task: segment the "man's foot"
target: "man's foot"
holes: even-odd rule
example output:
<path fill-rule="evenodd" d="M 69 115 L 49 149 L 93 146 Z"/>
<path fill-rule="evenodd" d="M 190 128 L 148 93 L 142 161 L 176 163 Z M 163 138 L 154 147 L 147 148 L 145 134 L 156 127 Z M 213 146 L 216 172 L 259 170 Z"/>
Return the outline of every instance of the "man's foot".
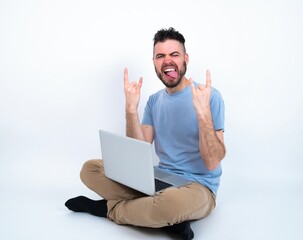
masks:
<path fill-rule="evenodd" d="M 183 240 L 190 240 L 194 238 L 194 233 L 191 228 L 190 225 L 191 224 L 187 221 L 188 222 L 183 222 L 179 224 L 175 224 L 170 226 L 168 226 L 161 228 L 165 231 L 170 232 L 177 234 L 182 237 Z"/>
<path fill-rule="evenodd" d="M 84 196 L 80 196 L 73 198 L 66 201 L 65 206 L 70 210 L 76 212 L 86 212 L 96 216 L 103 217 L 107 218 L 107 202 L 105 199 L 99 200 L 93 200 L 88 198 Z"/>

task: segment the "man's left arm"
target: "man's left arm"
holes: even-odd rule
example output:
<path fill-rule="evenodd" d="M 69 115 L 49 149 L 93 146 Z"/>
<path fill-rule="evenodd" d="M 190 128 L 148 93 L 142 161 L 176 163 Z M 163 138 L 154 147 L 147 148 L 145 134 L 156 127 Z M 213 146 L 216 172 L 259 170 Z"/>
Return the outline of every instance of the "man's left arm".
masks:
<path fill-rule="evenodd" d="M 224 137 L 223 138 L 224 133 L 223 130 L 215 131 L 211 113 L 210 109 L 204 112 L 200 115 L 198 115 L 199 137 L 199 145 L 201 156 L 205 163 L 206 167 L 210 170 L 216 169 L 220 162 L 225 156 L 225 152 Z"/>
<path fill-rule="evenodd" d="M 211 82 L 210 73 L 207 69 L 206 76 L 206 85 L 204 86 L 200 84 L 196 89 L 191 78 L 190 80 L 190 84 L 192 92 L 193 102 L 197 115 L 199 131 L 199 147 L 202 159 L 204 160 L 206 167 L 210 170 L 216 169 L 220 162 L 224 157 L 226 152 L 224 143 L 223 130 L 215 131 L 212 116 L 210 105 L 211 87 Z"/>

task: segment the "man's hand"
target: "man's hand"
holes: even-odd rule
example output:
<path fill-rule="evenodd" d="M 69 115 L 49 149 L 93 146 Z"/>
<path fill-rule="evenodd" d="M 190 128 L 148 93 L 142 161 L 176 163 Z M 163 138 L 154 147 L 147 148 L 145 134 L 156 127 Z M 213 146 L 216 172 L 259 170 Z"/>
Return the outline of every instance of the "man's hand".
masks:
<path fill-rule="evenodd" d="M 210 109 L 210 105 L 211 85 L 211 81 L 210 72 L 208 69 L 206 72 L 206 83 L 204 87 L 202 84 L 199 84 L 197 88 L 195 88 L 194 84 L 192 79 L 190 77 L 189 82 L 191 87 L 192 93 L 193 103 L 196 111 L 198 115 L 202 114 L 203 112 L 211 110 Z"/>
<path fill-rule="evenodd" d="M 139 104 L 140 98 L 140 93 L 143 81 L 143 79 L 141 76 L 138 83 L 135 81 L 134 81 L 130 83 L 128 77 L 128 70 L 126 67 L 124 70 L 124 90 L 126 101 L 126 112 L 131 113 L 135 113 L 137 110 Z"/>

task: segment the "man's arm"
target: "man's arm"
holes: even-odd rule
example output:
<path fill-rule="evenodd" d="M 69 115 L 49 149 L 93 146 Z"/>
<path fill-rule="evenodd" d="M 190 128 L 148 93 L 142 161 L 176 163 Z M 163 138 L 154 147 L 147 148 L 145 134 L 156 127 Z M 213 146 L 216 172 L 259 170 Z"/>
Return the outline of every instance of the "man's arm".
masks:
<path fill-rule="evenodd" d="M 226 152 L 223 137 L 223 131 L 215 131 L 210 108 L 211 82 L 210 73 L 208 70 L 206 73 L 206 86 L 199 85 L 196 89 L 191 79 L 190 82 L 193 98 L 193 103 L 197 114 L 199 131 L 199 147 L 202 159 L 204 160 L 206 166 L 209 170 L 213 170 L 217 167 L 220 162 L 224 157 Z"/>
<path fill-rule="evenodd" d="M 140 122 L 139 117 L 137 112 L 135 113 L 130 113 L 126 111 L 126 135 L 133 138 L 151 143 L 152 143 L 153 139 L 153 127 L 149 125 L 140 125 Z"/>
<path fill-rule="evenodd" d="M 128 72 L 127 68 L 125 68 L 124 73 L 124 90 L 126 102 L 125 108 L 126 114 L 126 136 L 134 138 L 139 140 L 146 141 L 152 143 L 153 137 L 153 129 L 152 127 L 147 125 L 142 125 L 141 127 L 137 109 L 139 104 L 140 98 L 140 93 L 143 81 L 142 77 L 140 78 L 138 83 L 134 81 L 130 83 L 128 79 Z"/>
<path fill-rule="evenodd" d="M 224 157 L 226 152 L 223 137 L 223 131 L 215 131 L 210 110 L 206 112 L 210 112 L 198 116 L 199 136 L 199 147 L 201 155 L 205 162 L 206 167 L 210 170 L 214 170 L 218 165 L 220 162 Z"/>

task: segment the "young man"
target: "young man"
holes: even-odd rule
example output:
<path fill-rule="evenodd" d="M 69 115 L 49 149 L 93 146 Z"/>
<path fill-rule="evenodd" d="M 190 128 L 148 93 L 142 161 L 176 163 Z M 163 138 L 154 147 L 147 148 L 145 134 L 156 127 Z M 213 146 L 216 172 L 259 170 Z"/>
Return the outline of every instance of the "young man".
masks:
<path fill-rule="evenodd" d="M 154 141 L 156 152 L 160 160 L 158 167 L 172 173 L 182 175 L 190 180 L 191 184 L 177 188 L 169 188 L 153 196 L 147 196 L 134 190 L 113 181 L 104 176 L 103 160 L 90 160 L 85 163 L 81 172 L 81 179 L 86 186 L 105 199 L 95 201 L 82 196 L 68 200 L 65 205 L 72 211 L 81 212 L 87 212 L 97 216 L 106 217 L 118 224 L 126 224 L 147 227 L 158 228 L 177 233 L 184 239 L 193 239 L 194 234 L 188 221 L 204 218 L 209 215 L 215 206 L 216 195 L 219 185 L 221 173 L 221 166 L 220 161 L 225 157 L 225 148 L 223 139 L 224 123 L 224 102 L 219 92 L 211 86 L 211 80 L 209 71 L 206 72 L 206 85 L 198 84 L 185 77 L 189 57 L 186 51 L 184 36 L 172 28 L 159 30 L 154 37 L 153 60 L 156 73 L 165 86 L 165 88 L 150 96 L 146 106 L 142 122 L 140 122 L 137 110 L 140 98 L 140 92 L 144 78 L 140 78 L 138 82 L 129 82 L 127 69 L 124 70 L 124 90 L 126 101 L 126 135 L 131 137 L 152 143 Z"/>

